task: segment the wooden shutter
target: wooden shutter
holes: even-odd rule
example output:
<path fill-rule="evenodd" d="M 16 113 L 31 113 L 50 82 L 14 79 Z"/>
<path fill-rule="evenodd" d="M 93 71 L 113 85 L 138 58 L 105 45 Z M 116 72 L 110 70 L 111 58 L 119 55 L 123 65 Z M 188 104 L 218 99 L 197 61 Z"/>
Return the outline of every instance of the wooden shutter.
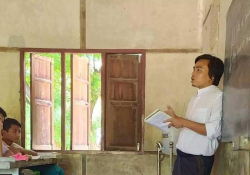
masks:
<path fill-rule="evenodd" d="M 106 97 L 106 105 L 105 128 L 105 150 L 125 150 L 136 151 L 141 144 L 141 120 L 140 107 L 141 105 L 139 96 L 140 92 L 139 91 L 141 84 L 141 76 L 140 55 L 129 55 L 107 54 L 107 65 L 106 88 L 107 92 Z"/>
<path fill-rule="evenodd" d="M 32 128 L 32 149 L 37 150 L 53 150 L 54 135 L 53 112 L 53 64 L 52 59 L 40 56 L 36 54 L 31 54 L 31 83 L 31 102 L 32 114 L 31 118 Z"/>
<path fill-rule="evenodd" d="M 89 145 L 89 140 L 90 118 L 90 74 L 89 61 L 87 58 L 76 56 L 78 55 L 72 54 L 71 60 L 72 70 L 72 118 L 71 122 L 72 124 L 72 150 L 87 150 Z"/>

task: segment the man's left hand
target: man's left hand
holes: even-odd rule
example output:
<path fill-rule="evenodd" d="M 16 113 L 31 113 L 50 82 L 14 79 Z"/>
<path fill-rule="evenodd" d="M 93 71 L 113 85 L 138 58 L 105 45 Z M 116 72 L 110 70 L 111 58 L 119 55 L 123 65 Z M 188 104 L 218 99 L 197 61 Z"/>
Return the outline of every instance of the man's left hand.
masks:
<path fill-rule="evenodd" d="M 165 120 L 162 122 L 165 123 L 169 122 L 171 123 L 167 126 L 170 128 L 172 126 L 176 128 L 182 128 L 183 126 L 184 119 L 180 117 L 176 116 L 173 110 L 170 106 L 167 106 L 167 111 L 164 112 L 166 113 L 172 117 L 172 118 Z"/>

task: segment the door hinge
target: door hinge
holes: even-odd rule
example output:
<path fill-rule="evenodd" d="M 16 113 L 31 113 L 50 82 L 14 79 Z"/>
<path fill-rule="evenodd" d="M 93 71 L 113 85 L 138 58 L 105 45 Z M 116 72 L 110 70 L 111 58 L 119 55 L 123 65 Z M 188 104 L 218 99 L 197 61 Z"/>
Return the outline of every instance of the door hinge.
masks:
<path fill-rule="evenodd" d="M 140 151 L 140 143 L 137 143 L 137 151 Z"/>
<path fill-rule="evenodd" d="M 139 56 L 138 61 L 138 63 L 141 63 L 141 56 Z"/>

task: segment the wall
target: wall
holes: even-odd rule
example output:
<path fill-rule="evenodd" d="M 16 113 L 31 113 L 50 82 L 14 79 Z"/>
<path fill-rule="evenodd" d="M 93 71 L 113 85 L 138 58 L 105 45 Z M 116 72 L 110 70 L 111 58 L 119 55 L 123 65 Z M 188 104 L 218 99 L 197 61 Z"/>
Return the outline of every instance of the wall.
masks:
<path fill-rule="evenodd" d="M 19 74 L 20 70 L 19 59 L 19 52 L 0 52 L 0 60 L 1 64 L 0 75 L 0 80 L 1 84 L 0 89 L 0 107 L 1 107 L 5 110 L 6 110 L 8 116 L 15 118 L 20 119 L 20 92 L 19 94 L 20 88 L 20 78 Z"/>
<path fill-rule="evenodd" d="M 0 47 L 20 47 L 43 48 L 80 48 L 79 44 L 80 42 L 80 1 L 76 1 L 66 0 L 63 1 L 59 0 L 39 0 L 37 1 L 33 0 L 19 1 L 15 1 L 1 0 L 0 13 L 1 18 L 0 23 L 0 34 L 1 38 L 0 43 Z"/>
<path fill-rule="evenodd" d="M 7 52 L 14 47 L 21 48 L 29 47 L 36 48 L 80 48 L 82 43 L 86 43 L 86 49 L 147 49 L 146 60 L 146 104 L 145 108 L 146 116 L 156 108 L 165 109 L 167 104 L 171 105 L 176 111 L 178 115 L 184 116 L 189 99 L 197 90 L 191 87 L 190 78 L 195 57 L 201 53 L 202 45 L 202 35 L 203 7 L 202 0 L 189 0 L 188 4 L 185 0 L 160 0 L 156 1 L 150 0 L 127 1 L 117 0 L 101 1 L 103 0 L 86 0 L 74 1 L 66 0 L 62 1 L 58 0 L 50 1 L 46 0 L 40 1 L 29 0 L 24 2 L 18 1 L 13 2 L 6 0 L 1 0 L 0 13 L 1 18 L 0 23 L 0 51 L 0 61 L 7 64 L 9 68 L 1 69 L 1 75 L 5 75 L 8 77 L 0 76 L 6 86 L 0 89 L 1 96 L 0 105 L 5 108 L 8 114 L 20 120 L 20 93 L 19 74 L 20 70 L 19 61 L 19 52 Z M 86 170 L 88 174 L 108 173 L 108 169 L 112 166 L 112 174 L 156 174 L 156 155 L 90 155 L 86 157 L 87 165 Z M 65 155 L 60 165 L 65 168 L 67 174 L 82 174 L 83 168 L 80 154 L 72 156 Z M 156 129 L 146 125 L 145 128 L 145 151 L 156 151 L 156 141 L 161 140 L 161 133 Z M 165 174 L 169 170 L 167 157 L 164 162 L 164 170 Z M 83 13 L 86 9 L 86 19 Z M 75 161 L 80 162 L 75 166 Z M 79 38 L 87 38 L 83 41 Z M 118 164 L 117 168 L 112 164 Z"/>
<path fill-rule="evenodd" d="M 110 154 L 89 154 L 85 155 L 75 154 L 63 154 L 63 159 L 59 161 L 59 166 L 65 169 L 65 174 L 70 175 L 128 175 L 149 175 L 156 174 L 157 166 L 157 156 L 148 154 L 142 155 Z M 165 157 L 163 161 L 162 174 L 169 174 L 169 157 Z"/>
<path fill-rule="evenodd" d="M 202 5 L 200 0 L 189 0 L 188 4 L 185 0 L 177 0 L 179 1 L 171 0 L 159 0 L 155 1 L 149 0 L 128 0 L 124 1 L 120 0 L 111 0 L 107 1 L 95 0 L 86 0 L 87 10 L 86 8 L 87 14 L 86 28 L 87 48 L 108 48 L 112 49 L 119 48 L 162 49 L 171 48 L 192 48 L 194 49 L 201 48 L 201 36 L 200 19 L 202 18 L 200 9 Z"/>

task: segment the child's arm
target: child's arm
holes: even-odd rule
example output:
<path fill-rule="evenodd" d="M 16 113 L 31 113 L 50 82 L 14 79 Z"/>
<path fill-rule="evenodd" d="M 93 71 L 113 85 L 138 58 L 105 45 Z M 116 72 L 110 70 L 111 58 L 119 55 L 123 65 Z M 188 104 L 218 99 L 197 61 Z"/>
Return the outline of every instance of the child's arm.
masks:
<path fill-rule="evenodd" d="M 3 154 L 3 157 L 9 157 L 15 154 L 11 151 L 9 149 L 7 152 Z"/>
<path fill-rule="evenodd" d="M 18 148 L 16 149 L 23 154 L 29 154 L 27 155 L 37 156 L 38 155 L 35 151 L 31 150 L 24 149 Z"/>

